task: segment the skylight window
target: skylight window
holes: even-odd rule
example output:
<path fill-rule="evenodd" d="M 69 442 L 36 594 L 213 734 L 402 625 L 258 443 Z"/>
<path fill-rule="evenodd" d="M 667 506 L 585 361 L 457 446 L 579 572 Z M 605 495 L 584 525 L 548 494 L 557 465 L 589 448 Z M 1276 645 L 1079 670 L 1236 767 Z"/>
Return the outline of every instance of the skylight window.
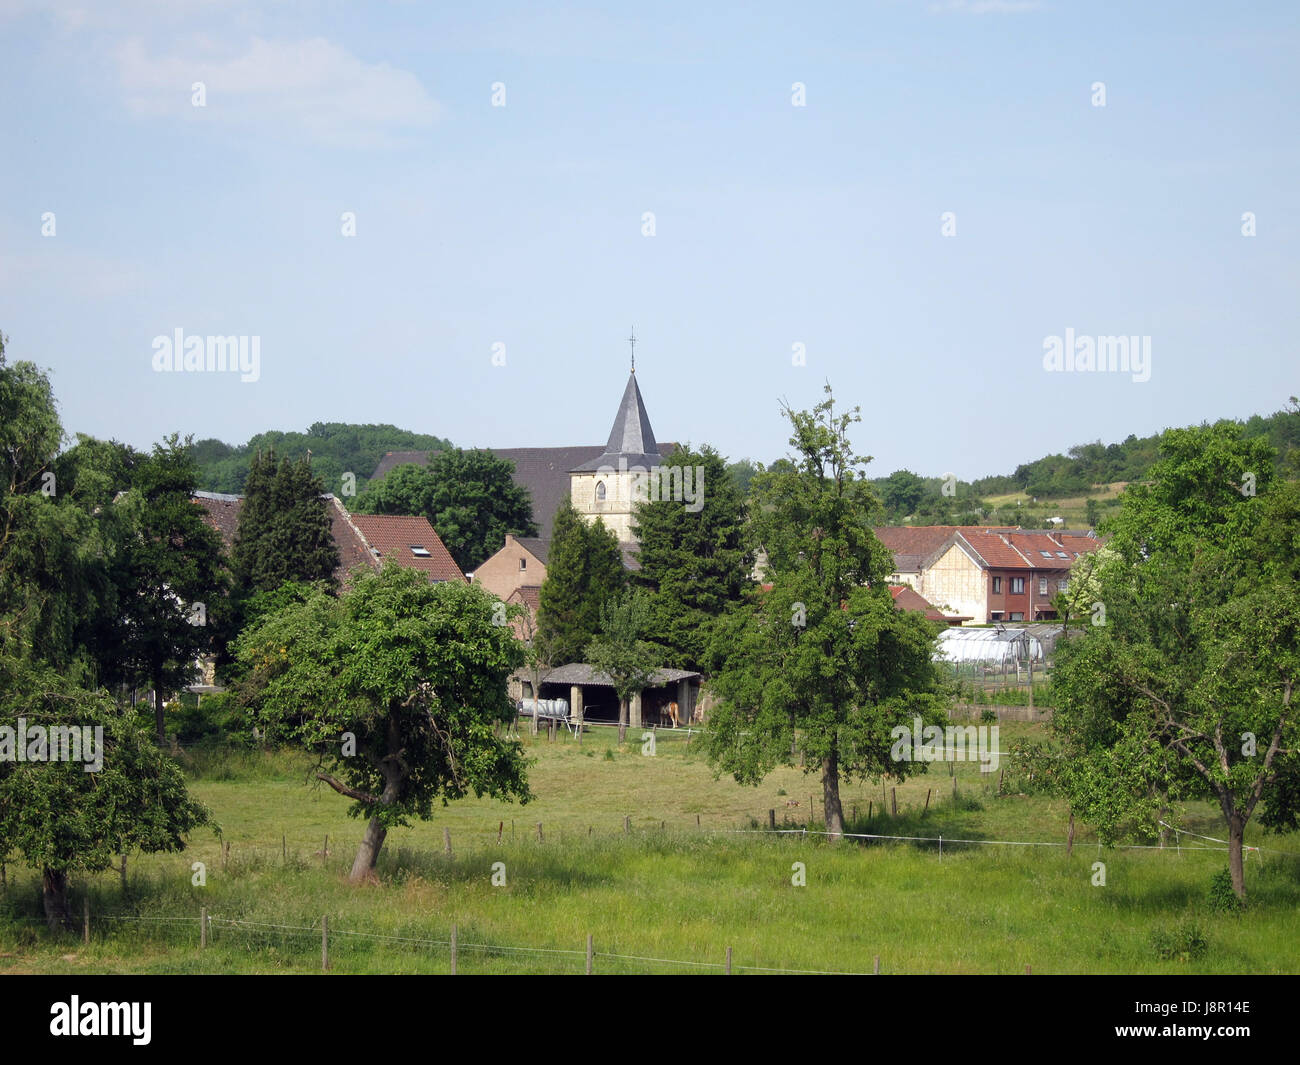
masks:
<path fill-rule="evenodd" d="M 422 545 L 409 545 L 413 555 L 418 558 L 431 558 L 431 554 L 429 550 Z"/>
<path fill-rule="evenodd" d="M 1043 558 L 1051 560 L 1053 554 L 1049 551 L 1040 549 L 1040 554 Z"/>
<path fill-rule="evenodd" d="M 1058 551 L 1056 554 L 1058 558 L 1062 559 L 1069 560 L 1069 556 L 1066 552 L 1062 551 Z"/>

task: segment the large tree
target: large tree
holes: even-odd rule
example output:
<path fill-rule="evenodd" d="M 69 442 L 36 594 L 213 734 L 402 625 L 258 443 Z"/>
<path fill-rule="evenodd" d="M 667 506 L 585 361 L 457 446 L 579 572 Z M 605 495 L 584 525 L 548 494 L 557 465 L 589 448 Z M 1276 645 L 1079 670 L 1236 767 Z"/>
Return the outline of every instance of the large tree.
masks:
<path fill-rule="evenodd" d="M 868 484 L 855 470 L 869 460 L 852 452 L 848 427 L 861 419 L 856 410 L 837 414 L 827 385 L 828 398 L 810 412 L 783 410 L 793 425 L 794 460 L 787 469 L 755 477 L 752 506 L 756 537 L 768 552 L 767 588 L 718 623 L 713 644 L 715 689 L 721 699 L 711 714 L 707 745 L 711 762 L 743 783 L 756 784 L 779 764 L 795 765 L 797 746 L 805 753 L 805 772 L 821 772 L 826 829 L 834 840 L 844 832 L 840 784 L 855 777 L 906 776 L 918 763 L 893 760 L 891 728 L 912 724 L 917 715 L 928 723 L 940 720 L 942 700 L 931 656 L 935 631 L 920 613 L 896 610 L 886 582 L 893 559 L 872 533 L 871 517 L 876 505 Z"/>
<path fill-rule="evenodd" d="M 514 480 L 514 464 L 483 449 L 448 448 L 434 453 L 428 466 L 407 465 L 397 467 L 382 480 L 369 486 L 356 503 L 357 511 L 381 514 L 409 514 L 426 516 L 462 570 L 469 573 L 504 545 L 506 534 L 528 537 L 537 535 L 530 497 Z"/>
<path fill-rule="evenodd" d="M 80 688 L 50 668 L 0 654 L 0 859 L 15 852 L 41 873 L 45 913 L 51 929 L 71 925 L 67 894 L 69 873 L 106 870 L 119 855 L 135 849 L 149 853 L 182 851 L 186 834 L 209 821 L 208 811 L 188 795 L 180 769 L 159 751 L 131 709 L 117 706 L 106 694 Z M 57 744 L 53 739 L 55 728 L 76 729 L 78 746 Z M 55 752 L 80 754 L 80 760 L 55 760 Z M 16 746 L 23 739 L 27 745 L 19 762 Z"/>
<path fill-rule="evenodd" d="M 1246 439 L 1236 424 L 1166 431 L 1149 483 L 1130 485 L 1107 529 L 1112 558 L 1093 572 L 1102 623 L 1085 625 L 1083 635 L 1060 646 L 1052 680 L 1058 703 L 1053 725 L 1065 745 L 1062 781 L 1075 809 L 1095 825 L 1105 842 L 1152 830 L 1173 801 L 1207 797 L 1219 807 L 1225 824 L 1233 889 L 1244 899 L 1243 832 L 1262 802 L 1265 824 L 1294 825 L 1299 805 L 1291 781 L 1300 769 L 1300 734 L 1295 705 L 1300 672 L 1300 485 L 1273 479 L 1273 449 L 1264 438 Z"/>
<path fill-rule="evenodd" d="M 308 458 L 293 462 L 284 457 L 277 463 L 274 451 L 255 456 L 250 465 L 232 556 L 233 566 L 245 594 L 274 590 L 286 581 L 310 582 L 331 580 L 340 560 L 332 533 L 329 501 L 324 497 L 325 487 L 313 473 Z"/>
<path fill-rule="evenodd" d="M 378 574 L 364 573 L 338 598 L 319 593 L 264 618 L 241 636 L 239 650 L 256 682 L 256 713 L 273 734 L 288 734 L 321 754 L 317 778 L 353 801 L 349 814 L 369 819 L 350 875 L 354 884 L 371 875 L 388 830 L 413 818 L 429 819 L 435 799 L 444 803 L 472 793 L 525 802 L 530 798 L 521 746 L 495 736 L 496 725 L 515 716 L 506 678 L 524 662 L 524 650 L 507 625 L 497 624 L 500 602 L 478 588 L 455 582 L 430 583 L 422 573 L 389 563 Z"/>
<path fill-rule="evenodd" d="M 566 498 L 556 513 L 547 563 L 547 576 L 540 589 L 538 625 L 557 663 L 580 661 L 588 644 L 600 629 L 600 611 L 604 603 L 622 591 L 627 580 L 616 535 L 599 519 L 588 525 Z"/>
<path fill-rule="evenodd" d="M 134 472 L 132 489 L 116 505 L 127 519 L 127 534 L 111 569 L 117 588 L 113 631 L 107 634 L 111 656 L 104 655 L 110 679 L 122 681 L 144 680 L 153 689 L 157 743 L 165 743 L 164 701 L 166 694 L 192 682 L 197 657 L 211 650 L 212 640 L 208 620 L 209 607 L 215 612 L 226 591 L 221 560 L 221 541 L 192 499 L 197 474 L 187 449 L 174 435 L 155 448 Z"/>
<path fill-rule="evenodd" d="M 711 623 L 740 600 L 752 583 L 753 553 L 745 543 L 745 508 L 743 496 L 721 455 L 707 444 L 697 451 L 684 447 L 673 453 L 672 467 L 690 471 L 695 500 L 666 498 L 666 490 L 656 498 L 636 504 L 633 531 L 639 542 L 639 569 L 632 582 L 652 593 L 648 599 L 645 638 L 660 647 L 667 662 L 676 667 L 700 671 L 705 665 Z"/>

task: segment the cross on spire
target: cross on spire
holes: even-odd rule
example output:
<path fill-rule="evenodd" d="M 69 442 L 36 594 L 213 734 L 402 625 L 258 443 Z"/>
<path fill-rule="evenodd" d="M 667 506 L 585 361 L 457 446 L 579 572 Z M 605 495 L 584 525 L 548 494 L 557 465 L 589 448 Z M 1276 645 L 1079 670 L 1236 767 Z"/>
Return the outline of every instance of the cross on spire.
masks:
<path fill-rule="evenodd" d="M 635 332 L 633 327 L 631 336 L 628 338 L 631 346 L 631 372 L 635 374 L 635 345 L 636 341 Z"/>

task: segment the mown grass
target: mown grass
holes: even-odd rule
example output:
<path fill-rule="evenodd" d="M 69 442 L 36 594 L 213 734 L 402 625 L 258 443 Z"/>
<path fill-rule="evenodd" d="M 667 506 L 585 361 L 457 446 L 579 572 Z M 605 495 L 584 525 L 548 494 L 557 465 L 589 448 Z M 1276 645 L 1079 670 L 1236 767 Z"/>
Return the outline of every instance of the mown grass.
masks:
<path fill-rule="evenodd" d="M 1300 859 L 1298 838 L 1250 835 L 1250 842 L 1274 849 L 1248 861 L 1249 909 L 1240 917 L 1211 914 L 1206 901 L 1212 874 L 1225 865 L 1224 853 L 1191 849 L 1101 851 L 1082 825 L 1074 849 L 955 844 L 952 839 L 1063 842 L 1068 811 L 1058 799 L 997 792 L 998 776 L 958 763 L 956 801 L 946 764 L 898 786 L 898 817 L 880 811 L 889 789 L 864 782 L 844 789 L 846 813 L 858 806 L 855 832 L 945 838 L 942 858 L 934 841 L 828 844 L 816 835 L 765 833 L 770 809 L 785 829 L 820 828 L 807 805 L 817 777 L 784 769 L 755 789 L 712 777 L 695 741 L 660 732 L 654 757 L 643 757 L 636 733 L 621 751 L 611 730 L 600 729 L 577 741 L 524 737 L 535 762 L 530 777 L 537 800 L 523 807 L 472 799 L 439 810 L 433 820 L 389 833 L 374 883 L 355 889 L 345 883 L 362 824 L 345 816 L 346 799 L 307 784 L 310 762 L 299 754 L 258 752 L 187 758 L 192 790 L 213 809 L 231 853 L 225 869 L 215 833 L 198 834 L 185 854 L 132 858 L 125 898 L 114 871 L 91 877 L 73 889 L 77 909 L 88 891 L 93 915 L 91 943 L 47 933 L 41 914 L 38 877 L 13 865 L 0 904 L 0 972 L 319 972 L 321 917 L 329 916 L 331 970 L 338 972 L 447 972 L 449 928 L 458 925 L 459 972 L 583 972 L 586 934 L 594 935 L 597 972 L 718 972 L 730 945 L 735 966 L 869 972 L 877 954 L 884 973 L 1110 972 L 1179 973 L 1295 972 L 1300 968 Z M 1211 809 L 1197 807 L 1187 827 L 1211 836 L 1223 835 Z M 1005 722 L 1000 749 L 1042 726 Z M 199 907 L 215 918 L 209 948 L 199 951 Z M 190 883 L 194 861 L 207 864 L 207 886 Z M 791 884 L 794 862 L 805 863 L 807 886 Z M 1093 863 L 1105 862 L 1106 886 L 1093 887 Z M 491 884 L 496 862 L 504 863 L 505 886 Z M 689 967 L 611 955 L 702 963 Z M 443 854 L 443 827 L 451 830 L 453 855 Z M 1205 947 L 1179 953 L 1168 946 L 1184 941 Z M 1006 790 L 1019 780 L 1008 765 Z"/>

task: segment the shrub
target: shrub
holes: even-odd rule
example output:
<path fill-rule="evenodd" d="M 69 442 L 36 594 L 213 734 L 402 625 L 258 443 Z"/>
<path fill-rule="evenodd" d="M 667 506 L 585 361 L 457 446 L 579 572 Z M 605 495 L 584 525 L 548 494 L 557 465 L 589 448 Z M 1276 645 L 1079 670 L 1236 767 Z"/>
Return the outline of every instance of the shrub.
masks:
<path fill-rule="evenodd" d="M 1155 928 L 1150 935 L 1150 943 L 1157 957 L 1163 960 L 1176 960 L 1185 963 L 1202 958 L 1206 953 L 1209 945 L 1204 932 L 1194 918 L 1185 918 L 1174 928 Z"/>
<path fill-rule="evenodd" d="M 1230 870 L 1226 867 L 1219 870 L 1212 876 L 1208 896 L 1208 902 L 1209 910 L 1213 913 L 1239 915 L 1242 909 L 1242 901 L 1233 890 Z"/>

